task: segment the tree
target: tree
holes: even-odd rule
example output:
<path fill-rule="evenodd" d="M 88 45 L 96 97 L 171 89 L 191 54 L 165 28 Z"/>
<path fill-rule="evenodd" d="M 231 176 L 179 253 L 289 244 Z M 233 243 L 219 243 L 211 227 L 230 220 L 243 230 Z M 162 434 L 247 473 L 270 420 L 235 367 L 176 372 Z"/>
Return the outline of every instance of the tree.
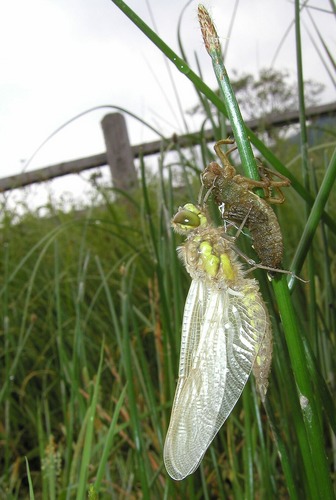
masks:
<path fill-rule="evenodd" d="M 265 122 L 269 122 L 269 118 L 290 111 L 297 110 L 299 106 L 297 84 L 291 80 L 288 70 L 278 70 L 270 68 L 261 69 L 257 76 L 250 74 L 240 74 L 236 71 L 233 71 L 233 77 L 230 78 L 233 89 L 234 89 L 244 120 L 259 119 L 258 132 L 264 135 L 264 141 L 280 139 L 287 137 L 289 133 L 296 133 L 296 126 L 292 125 L 285 127 L 271 129 Z M 306 107 L 314 106 L 318 103 L 320 95 L 324 88 L 323 84 L 308 79 L 305 83 L 305 97 Z M 189 114 L 204 113 L 204 108 L 200 105 L 196 105 Z M 215 91 L 219 96 L 219 89 Z M 214 110 L 214 115 L 218 112 Z"/>
<path fill-rule="evenodd" d="M 234 77 L 231 82 L 244 117 L 246 119 L 259 119 L 266 118 L 272 115 L 277 115 L 289 111 L 298 109 L 298 92 L 296 82 L 291 82 L 289 72 L 285 70 L 276 70 L 271 68 L 269 69 L 262 69 L 257 78 L 250 74 L 244 74 L 240 75 L 235 70 L 233 73 Z M 324 88 L 323 84 L 308 79 L 305 83 L 305 99 L 307 107 L 317 105 L 320 94 Z"/>

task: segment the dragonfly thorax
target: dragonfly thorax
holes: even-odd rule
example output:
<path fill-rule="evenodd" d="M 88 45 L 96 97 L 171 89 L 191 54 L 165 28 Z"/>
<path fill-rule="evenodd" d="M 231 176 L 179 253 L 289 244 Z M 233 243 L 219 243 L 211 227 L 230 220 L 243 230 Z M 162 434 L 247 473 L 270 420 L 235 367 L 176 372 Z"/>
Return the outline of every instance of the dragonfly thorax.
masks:
<path fill-rule="evenodd" d="M 217 287 L 221 287 L 226 286 L 233 287 L 243 279 L 244 272 L 241 264 L 237 259 L 236 253 L 232 248 L 231 244 L 218 229 L 210 226 L 201 226 L 193 231 L 189 236 L 183 247 L 180 248 L 179 253 L 185 264 L 187 270 L 193 279 L 202 279 L 211 284 Z"/>

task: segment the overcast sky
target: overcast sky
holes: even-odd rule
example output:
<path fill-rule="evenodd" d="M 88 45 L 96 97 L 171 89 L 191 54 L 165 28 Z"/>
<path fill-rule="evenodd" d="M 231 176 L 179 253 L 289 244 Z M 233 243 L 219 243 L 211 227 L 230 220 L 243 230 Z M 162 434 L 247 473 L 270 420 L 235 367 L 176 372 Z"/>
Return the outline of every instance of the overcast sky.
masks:
<path fill-rule="evenodd" d="M 8 0 L 1 2 L 0 10 L 1 67 L 0 78 L 0 143 L 1 177 L 18 173 L 22 168 L 22 160 L 27 159 L 45 138 L 67 120 L 91 107 L 108 104 L 124 107 L 158 127 L 167 136 L 184 131 L 164 57 L 110 0 Z M 270 66 L 284 34 L 294 18 L 294 6 L 291 0 L 240 0 L 230 41 L 226 64 L 229 74 L 233 69 L 255 73 L 261 68 Z M 101 152 L 105 149 L 99 123 L 105 112 L 100 110 L 72 124 L 50 141 L 41 151 L 30 165 L 30 169 Z M 177 26 L 179 15 L 185 3 L 177 0 L 128 0 L 128 4 L 149 24 L 153 27 L 148 7 L 149 3 L 159 35 L 178 53 Z M 183 16 L 181 33 L 183 44 L 192 68 L 196 68 L 194 53 L 198 55 L 205 82 L 214 88 L 215 82 L 210 59 L 202 44 L 197 18 L 197 1 L 190 3 Z M 323 102 L 335 101 L 335 91 L 307 33 L 303 27 L 303 42 L 305 78 L 312 78 L 326 84 Z M 213 15 L 220 36 L 225 44 L 235 1 L 213 0 L 204 3 Z M 334 17 L 328 12 L 310 10 L 330 50 L 335 54 L 336 31 Z M 274 64 L 277 69 L 289 69 L 294 78 L 296 72 L 294 33 L 292 28 Z M 196 103 L 197 99 L 191 83 L 171 64 L 171 72 L 184 108 L 188 109 Z M 153 134 L 134 120 L 126 118 L 132 144 L 153 139 Z M 316 42 L 320 45 L 307 14 L 303 13 L 304 22 Z M 313 3 L 330 12 L 329 0 L 319 0 Z"/>

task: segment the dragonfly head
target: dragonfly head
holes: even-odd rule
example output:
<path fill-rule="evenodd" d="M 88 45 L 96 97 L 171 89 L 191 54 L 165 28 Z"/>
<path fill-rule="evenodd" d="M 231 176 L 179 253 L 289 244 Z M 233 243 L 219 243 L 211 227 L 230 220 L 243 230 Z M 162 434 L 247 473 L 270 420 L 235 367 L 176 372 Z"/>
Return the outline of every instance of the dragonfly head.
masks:
<path fill-rule="evenodd" d="M 195 230 L 199 227 L 207 224 L 207 219 L 205 214 L 196 206 L 190 203 L 180 207 L 177 213 L 172 220 L 172 225 L 175 231 L 182 234 L 185 234 Z"/>

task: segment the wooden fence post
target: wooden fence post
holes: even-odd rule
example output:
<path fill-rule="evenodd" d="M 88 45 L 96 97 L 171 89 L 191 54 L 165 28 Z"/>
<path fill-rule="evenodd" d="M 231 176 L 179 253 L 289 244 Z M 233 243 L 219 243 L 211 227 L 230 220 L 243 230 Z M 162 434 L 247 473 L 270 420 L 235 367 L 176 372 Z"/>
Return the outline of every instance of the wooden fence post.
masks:
<path fill-rule="evenodd" d="M 112 113 L 107 115 L 102 119 L 101 124 L 103 131 L 106 147 L 106 152 L 108 164 L 110 168 L 114 187 L 127 191 L 138 186 L 138 181 L 136 171 L 134 165 L 134 160 L 131 146 L 129 140 L 125 119 L 123 115 L 119 113 Z"/>

